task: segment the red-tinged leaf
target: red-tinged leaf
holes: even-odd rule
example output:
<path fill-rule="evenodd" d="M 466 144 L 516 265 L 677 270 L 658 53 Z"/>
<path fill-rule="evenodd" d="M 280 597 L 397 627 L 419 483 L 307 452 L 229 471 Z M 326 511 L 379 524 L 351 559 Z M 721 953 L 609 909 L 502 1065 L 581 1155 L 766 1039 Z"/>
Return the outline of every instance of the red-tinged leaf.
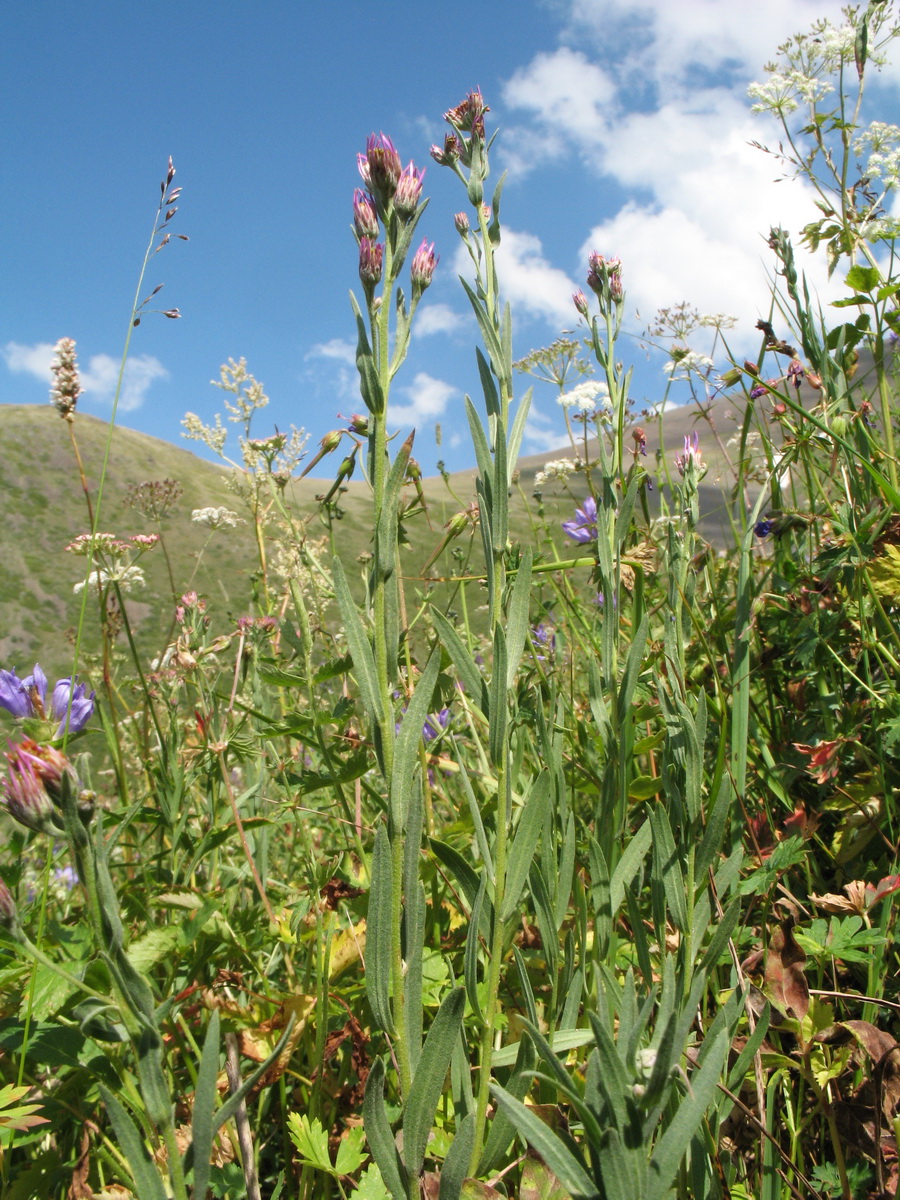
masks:
<path fill-rule="evenodd" d="M 804 972 L 806 955 L 794 938 L 793 931 L 794 920 L 789 916 L 772 935 L 766 957 L 765 980 L 765 992 L 772 1003 L 786 1015 L 802 1021 L 809 1008 L 809 991 Z"/>
<path fill-rule="evenodd" d="M 556 1176 L 532 1151 L 529 1155 L 523 1167 L 518 1200 L 571 1200 L 570 1194 L 560 1183 Z"/>
<path fill-rule="evenodd" d="M 892 875 L 882 878 L 876 887 L 869 885 L 866 886 L 866 907 L 871 908 L 888 895 L 900 890 L 900 875 Z"/>

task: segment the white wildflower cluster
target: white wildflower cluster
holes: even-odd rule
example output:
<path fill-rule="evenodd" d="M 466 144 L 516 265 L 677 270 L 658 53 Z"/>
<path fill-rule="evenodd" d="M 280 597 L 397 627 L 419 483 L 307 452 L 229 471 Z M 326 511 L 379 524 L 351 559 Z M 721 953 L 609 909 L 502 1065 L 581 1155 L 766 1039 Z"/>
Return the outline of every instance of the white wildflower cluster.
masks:
<path fill-rule="evenodd" d="M 735 328 L 738 322 L 738 318 L 729 314 L 721 313 L 707 314 L 700 315 L 697 319 L 697 323 L 698 327 L 713 328 L 719 330 L 729 330 Z"/>
<path fill-rule="evenodd" d="M 900 182 L 900 128 L 896 125 L 875 121 L 854 140 L 854 152 L 860 156 L 868 152 L 868 158 L 863 172 L 868 179 L 880 179 L 885 190 L 897 187 Z"/>
<path fill-rule="evenodd" d="M 234 512 L 223 506 L 221 507 L 207 507 L 193 510 L 191 517 L 192 522 L 213 529 L 235 528 L 239 523 L 244 523 L 242 519 Z"/>
<path fill-rule="evenodd" d="M 586 416 L 597 414 L 612 413 L 607 386 L 599 381 L 593 380 L 587 380 L 578 384 L 569 391 L 562 394 L 557 398 L 557 403 L 567 410 L 571 409 Z"/>
<path fill-rule="evenodd" d="M 220 415 L 216 414 L 214 426 L 206 425 L 195 413 L 187 412 L 181 422 L 185 430 L 182 436 L 189 440 L 198 440 L 207 445 L 215 454 L 222 456 L 227 438 L 227 429 L 222 425 Z"/>
<path fill-rule="evenodd" d="M 665 363 L 663 369 L 673 380 L 688 379 L 692 373 L 705 379 L 714 366 L 714 362 L 710 357 L 689 349 L 673 348 L 673 356 L 671 360 Z"/>
<path fill-rule="evenodd" d="M 86 586 L 103 589 L 110 584 L 116 583 L 121 591 L 126 592 L 145 586 L 146 582 L 142 568 L 134 565 L 122 565 L 112 569 L 99 568 L 92 571 L 86 580 L 79 581 L 74 585 L 73 590 L 75 594 L 80 594 Z"/>
<path fill-rule="evenodd" d="M 764 81 L 751 83 L 746 93 L 753 102 L 751 109 L 753 113 L 771 112 L 781 117 L 796 111 L 801 101 L 812 106 L 834 90 L 833 84 L 825 80 L 794 69 L 784 74 L 773 69 Z"/>
<path fill-rule="evenodd" d="M 552 481 L 565 482 L 573 472 L 583 469 L 584 464 L 579 458 L 570 459 L 549 460 L 540 471 L 536 473 L 533 486 L 535 491 L 541 491 L 546 484 Z"/>

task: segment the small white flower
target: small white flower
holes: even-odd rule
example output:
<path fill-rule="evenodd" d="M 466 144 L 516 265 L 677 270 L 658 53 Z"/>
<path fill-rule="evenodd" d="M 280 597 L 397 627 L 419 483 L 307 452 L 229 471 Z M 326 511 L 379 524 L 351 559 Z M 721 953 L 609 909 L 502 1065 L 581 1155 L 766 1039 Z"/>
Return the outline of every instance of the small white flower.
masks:
<path fill-rule="evenodd" d="M 74 594 L 80 594 L 87 585 L 94 588 L 103 587 L 111 583 L 117 583 L 122 592 L 129 592 L 136 588 L 145 586 L 146 582 L 143 570 L 136 566 L 122 566 L 112 571 L 101 568 L 93 570 L 86 581 L 82 580 L 76 583 L 73 588 Z"/>
<path fill-rule="evenodd" d="M 557 402 L 561 407 L 588 415 L 592 414 L 598 410 L 605 411 L 610 411 L 609 394 L 607 386 L 599 381 L 593 380 L 587 380 L 577 385 L 568 392 L 562 394 L 557 398 Z"/>
<path fill-rule="evenodd" d="M 692 350 L 684 350 L 673 355 L 673 359 L 667 362 L 663 368 L 664 372 L 674 379 L 686 379 L 693 373 L 705 378 L 714 366 L 713 360 L 709 357 Z"/>
<path fill-rule="evenodd" d="M 206 526 L 212 529 L 234 528 L 242 521 L 235 512 L 223 507 L 207 507 L 193 510 L 191 518 L 193 523 Z"/>

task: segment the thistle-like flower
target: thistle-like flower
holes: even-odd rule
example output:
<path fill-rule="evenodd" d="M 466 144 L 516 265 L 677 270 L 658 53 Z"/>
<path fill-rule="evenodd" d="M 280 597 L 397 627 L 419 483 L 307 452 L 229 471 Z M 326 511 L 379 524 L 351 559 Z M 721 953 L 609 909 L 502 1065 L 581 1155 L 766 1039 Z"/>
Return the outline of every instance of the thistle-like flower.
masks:
<path fill-rule="evenodd" d="M 360 239 L 359 250 L 359 275 L 367 296 L 370 296 L 382 278 L 384 245 L 364 236 Z"/>
<path fill-rule="evenodd" d="M 371 197 L 360 189 L 355 189 L 354 194 L 353 206 L 354 218 L 354 227 L 360 239 L 364 237 L 372 239 L 377 239 L 379 228 L 375 207 Z"/>
<path fill-rule="evenodd" d="M 58 815 L 65 779 L 74 788 L 78 788 L 78 781 L 70 762 L 61 752 L 48 745 L 41 745 L 30 739 L 24 739 L 20 744 L 12 745 L 6 755 L 7 771 L 2 786 L 7 808 L 11 816 L 26 827 L 55 836 L 62 832 L 62 823 Z"/>
<path fill-rule="evenodd" d="M 77 683 L 70 676 L 57 681 L 50 698 L 49 710 L 47 704 L 47 679 L 39 664 L 35 664 L 33 673 L 21 680 L 14 671 L 0 670 L 0 705 L 19 719 L 32 718 L 57 723 L 54 739 L 62 738 L 66 730 L 66 721 L 69 716 L 68 733 L 73 734 L 82 730 L 94 711 L 94 691 L 88 695 L 86 685 Z"/>
<path fill-rule="evenodd" d="M 439 258 L 434 252 L 434 243 L 429 244 L 424 240 L 416 252 L 411 263 L 411 279 L 414 295 L 419 295 L 431 284 Z"/>
<path fill-rule="evenodd" d="M 422 192 L 425 169 L 418 170 L 411 161 L 403 170 L 397 183 L 396 191 L 394 195 L 394 208 L 401 220 L 409 222 L 415 214 Z"/>
<path fill-rule="evenodd" d="M 675 465 L 681 477 L 691 476 L 698 482 L 706 472 L 706 466 L 703 462 L 699 442 L 699 433 L 695 429 L 693 433 L 684 437 L 684 443 L 683 454 L 676 456 Z"/>
<path fill-rule="evenodd" d="M 624 295 L 621 260 L 617 258 L 605 259 L 603 255 L 594 252 L 589 255 L 587 283 L 601 301 L 601 306 L 605 308 L 610 301 L 617 305 L 622 303 Z"/>
<path fill-rule="evenodd" d="M 454 220 L 455 228 L 460 235 L 464 237 L 469 233 L 470 225 L 468 215 L 463 211 L 455 213 Z"/>
<path fill-rule="evenodd" d="M 72 421 L 77 401 L 83 390 L 80 384 L 75 348 L 76 344 L 72 338 L 62 338 L 56 343 L 51 368 L 53 379 L 50 395 L 50 403 L 54 404 L 62 418 Z"/>
<path fill-rule="evenodd" d="M 485 103 L 480 89 L 476 89 L 468 94 L 463 102 L 444 114 L 444 119 L 455 129 L 461 132 L 471 132 L 474 136 L 484 139 L 485 134 L 484 119 L 484 114 L 490 111 L 489 107 Z"/>
<path fill-rule="evenodd" d="M 430 149 L 430 155 L 439 165 L 452 166 L 458 162 L 462 153 L 460 142 L 455 134 L 451 133 L 446 135 L 443 147 L 433 144 Z"/>
<path fill-rule="evenodd" d="M 376 200 L 386 209 L 396 192 L 402 170 L 399 156 L 390 138 L 382 133 L 378 135 L 373 134 L 368 136 L 365 156 L 358 155 L 359 171 L 364 183 Z"/>

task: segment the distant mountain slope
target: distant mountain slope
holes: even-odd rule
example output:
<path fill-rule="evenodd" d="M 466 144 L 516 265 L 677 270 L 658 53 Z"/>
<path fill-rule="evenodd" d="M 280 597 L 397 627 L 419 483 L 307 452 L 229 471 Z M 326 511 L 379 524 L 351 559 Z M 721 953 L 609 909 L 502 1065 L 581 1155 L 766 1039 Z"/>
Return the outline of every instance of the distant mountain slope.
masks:
<path fill-rule="evenodd" d="M 66 421 L 50 406 L 1 405 L 0 414 L 0 459 L 5 465 L 0 500 L 0 667 L 30 668 L 35 659 L 61 672 L 71 660 L 71 633 L 78 619 L 80 601 L 72 587 L 82 576 L 85 560 L 63 552 L 66 545 L 90 527 Z M 177 480 L 184 493 L 162 526 L 172 563 L 176 596 L 186 587 L 204 550 L 192 586 L 235 618 L 248 610 L 257 563 L 255 544 L 249 524 L 209 536 L 209 530 L 191 522 L 192 509 L 221 505 L 240 512 L 240 502 L 228 485 L 229 472 L 220 465 L 201 459 L 186 449 L 125 428 L 115 428 L 103 501 L 100 529 L 122 536 L 156 531 L 156 526 L 127 505 L 128 487 L 147 481 Z M 683 437 L 697 427 L 711 469 L 702 492 L 707 536 L 719 542 L 727 535 L 722 482 L 727 466 L 722 448 L 737 428 L 731 403 L 721 399 L 712 406 L 708 421 L 685 409 L 670 408 L 662 422 L 666 458 L 681 450 Z M 173 600 L 164 557 L 157 547 L 140 561 L 147 574 L 147 588 L 129 598 L 129 611 L 145 653 L 158 653 L 170 625 Z M 450 481 L 458 502 L 440 478 L 425 480 L 431 526 L 420 519 L 411 524 L 410 572 L 417 574 L 439 542 L 447 519 L 474 498 L 474 470 L 459 472 Z M 335 545 L 348 564 L 369 548 L 369 489 L 363 479 L 351 480 L 340 498 L 343 515 Z M 109 425 L 94 417 L 78 413 L 74 428 L 94 499 Z M 311 517 L 327 484 L 322 478 L 294 481 L 287 492 L 297 516 Z M 530 497 L 536 472 L 550 459 L 573 454 L 565 449 L 522 459 L 519 465 L 521 490 Z M 543 504 L 555 527 L 573 509 L 571 496 L 546 488 Z M 527 537 L 527 519 L 518 493 L 513 490 L 513 529 Z M 645 425 L 650 460 L 658 450 L 660 422 Z M 96 648 L 95 617 L 88 617 L 88 648 Z M 572 492 L 579 499 L 584 488 L 573 479 Z M 709 423 L 718 430 L 718 446 Z"/>

